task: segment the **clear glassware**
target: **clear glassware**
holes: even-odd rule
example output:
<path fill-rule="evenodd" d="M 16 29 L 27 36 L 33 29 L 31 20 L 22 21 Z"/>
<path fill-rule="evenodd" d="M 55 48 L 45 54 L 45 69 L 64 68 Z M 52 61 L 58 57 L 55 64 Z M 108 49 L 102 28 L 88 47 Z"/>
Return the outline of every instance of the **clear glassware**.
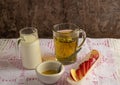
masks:
<path fill-rule="evenodd" d="M 53 35 L 55 50 L 55 55 L 57 60 L 64 64 L 70 64 L 75 62 L 77 58 L 76 59 L 77 54 L 81 48 L 81 47 L 85 41 L 86 37 L 86 34 L 84 30 L 80 29 L 80 27 L 74 24 L 70 23 L 60 23 L 62 24 L 58 24 L 54 25 L 53 30 Z M 79 45 L 78 47 L 78 45 L 79 37 L 81 41 Z M 81 37 L 80 35 L 81 33 Z"/>

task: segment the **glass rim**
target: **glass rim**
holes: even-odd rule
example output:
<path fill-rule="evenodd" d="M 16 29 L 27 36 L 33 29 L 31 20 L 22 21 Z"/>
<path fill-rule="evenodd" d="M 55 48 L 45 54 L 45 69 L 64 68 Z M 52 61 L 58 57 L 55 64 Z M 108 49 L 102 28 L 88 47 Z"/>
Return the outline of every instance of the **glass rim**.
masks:
<path fill-rule="evenodd" d="M 53 32 L 60 33 L 62 33 L 55 29 L 58 28 L 56 27 L 63 25 L 67 25 L 74 26 L 75 29 L 76 27 L 76 29 L 73 30 L 72 28 L 72 31 L 68 32 L 71 33 L 73 32 L 76 31 L 76 30 L 77 29 L 80 29 L 80 27 L 73 23 L 59 23 L 61 24 L 57 24 L 53 25 Z M 63 34 L 67 34 L 67 33 L 63 33 Z"/>
<path fill-rule="evenodd" d="M 27 35 L 36 33 L 37 31 L 38 30 L 34 27 L 25 27 L 19 30 L 21 31 L 19 33 L 23 35 Z M 26 30 L 34 30 L 30 33 L 21 33 Z"/>

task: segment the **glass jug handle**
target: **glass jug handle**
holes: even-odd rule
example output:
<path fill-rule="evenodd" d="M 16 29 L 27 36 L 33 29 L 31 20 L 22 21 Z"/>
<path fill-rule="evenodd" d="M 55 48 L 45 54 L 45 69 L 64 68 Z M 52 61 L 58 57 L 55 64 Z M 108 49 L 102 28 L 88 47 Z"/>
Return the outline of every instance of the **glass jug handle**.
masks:
<path fill-rule="evenodd" d="M 17 39 L 16 48 L 16 54 L 20 60 L 20 43 L 22 39 L 20 38 Z"/>

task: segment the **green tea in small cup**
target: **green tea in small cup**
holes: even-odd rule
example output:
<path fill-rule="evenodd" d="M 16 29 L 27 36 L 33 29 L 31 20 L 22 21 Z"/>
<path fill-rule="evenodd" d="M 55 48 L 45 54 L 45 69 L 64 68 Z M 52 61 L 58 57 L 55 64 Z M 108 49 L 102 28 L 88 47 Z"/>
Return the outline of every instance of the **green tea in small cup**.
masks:
<path fill-rule="evenodd" d="M 74 53 L 75 53 L 78 47 L 80 48 L 83 44 L 86 38 L 86 34 L 84 30 L 80 29 L 78 26 L 74 24 L 62 23 L 63 24 L 58 24 L 54 25 L 53 30 L 53 37 L 54 41 L 55 53 L 56 59 L 62 63 L 63 64 L 70 64 L 75 62 L 77 58 L 77 56 L 76 58 L 77 54 L 74 55 L 74 57 L 69 57 Z M 79 46 L 78 45 L 79 36 L 80 34 L 82 35 L 81 38 L 81 42 Z"/>

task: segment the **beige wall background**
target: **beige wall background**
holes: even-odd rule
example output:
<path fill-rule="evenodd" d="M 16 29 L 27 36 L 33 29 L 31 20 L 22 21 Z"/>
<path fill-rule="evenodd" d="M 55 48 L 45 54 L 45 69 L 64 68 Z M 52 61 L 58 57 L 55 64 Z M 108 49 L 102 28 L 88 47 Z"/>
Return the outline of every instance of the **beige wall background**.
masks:
<path fill-rule="evenodd" d="M 72 23 L 76 24 L 86 31 L 87 35 L 87 37 L 92 37 L 97 38 L 95 37 L 105 38 L 103 37 L 112 38 L 120 38 L 120 0 L 0 0 L 0 38 L 17 38 L 19 35 L 19 30 L 24 27 L 28 26 L 32 26 L 37 28 L 39 32 L 39 37 L 43 38 L 52 38 L 52 29 L 54 24 L 66 22 L 68 23 Z"/>

